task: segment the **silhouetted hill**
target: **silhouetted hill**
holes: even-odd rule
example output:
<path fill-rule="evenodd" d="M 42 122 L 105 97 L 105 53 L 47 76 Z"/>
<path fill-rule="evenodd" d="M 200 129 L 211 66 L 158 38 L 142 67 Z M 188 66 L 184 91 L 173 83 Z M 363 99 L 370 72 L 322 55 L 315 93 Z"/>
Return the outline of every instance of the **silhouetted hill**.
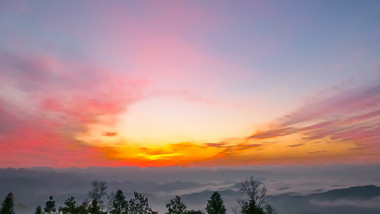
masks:
<path fill-rule="evenodd" d="M 365 186 L 358 186 L 327 191 L 322 193 L 316 193 L 303 196 L 292 193 L 283 194 L 269 197 L 274 206 L 277 210 L 282 211 L 278 213 L 289 214 L 293 213 L 310 214 L 337 214 L 335 213 L 354 214 L 360 213 L 363 214 L 376 214 L 380 213 L 380 187 L 372 185 L 367 185 Z"/>
<path fill-rule="evenodd" d="M 367 200 L 372 199 L 376 197 L 380 197 L 380 187 L 373 185 L 368 185 L 366 186 L 359 186 L 342 189 L 337 189 L 328 191 L 323 193 L 313 194 L 308 197 L 330 200 L 349 199 Z"/>

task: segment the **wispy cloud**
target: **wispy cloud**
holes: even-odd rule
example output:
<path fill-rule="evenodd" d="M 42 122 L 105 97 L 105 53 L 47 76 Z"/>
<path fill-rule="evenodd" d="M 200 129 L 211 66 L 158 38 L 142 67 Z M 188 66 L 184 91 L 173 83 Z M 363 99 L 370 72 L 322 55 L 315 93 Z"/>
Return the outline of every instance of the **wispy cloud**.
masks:
<path fill-rule="evenodd" d="M 2 157 L 0 162 L 4 165 L 42 165 L 47 164 L 51 161 L 58 166 L 65 166 L 68 162 L 77 161 L 83 157 L 87 156 L 86 165 L 97 159 L 96 149 L 79 142 L 75 138 L 76 133 L 86 130 L 85 124 L 97 121 L 99 117 L 107 115 L 111 116 L 123 112 L 128 105 L 142 98 L 141 91 L 148 83 L 144 80 L 134 80 L 123 77 L 117 77 L 108 71 L 106 75 L 101 69 L 78 62 L 63 61 L 53 56 L 23 56 L 2 52 L 0 56 L 1 68 L 0 76 L 1 81 L 0 100 L 1 106 L 0 117 L 1 121 L 0 130 L 1 144 L 0 142 L 1 151 L 7 151 L 8 155 Z M 57 158 L 61 159 L 58 163 Z"/>
<path fill-rule="evenodd" d="M 365 150 L 372 150 L 373 152 L 369 159 L 376 160 L 379 158 L 379 148 L 378 143 L 380 139 L 379 133 L 380 129 L 379 123 L 380 119 L 379 105 L 380 101 L 380 86 L 377 84 L 368 84 L 364 86 L 359 87 L 330 96 L 310 102 L 298 110 L 291 113 L 274 122 L 274 128 L 258 132 L 247 138 L 256 140 L 276 138 L 280 140 L 287 136 L 296 135 L 300 135 L 303 137 L 296 139 L 297 143 L 289 144 L 288 147 L 296 147 L 313 144 L 314 142 L 341 145 L 346 145 L 354 148 L 359 147 Z M 349 155 L 365 156 L 369 154 L 364 153 L 348 154 Z M 309 151 L 310 154 L 316 154 L 319 150 L 314 151 Z"/>

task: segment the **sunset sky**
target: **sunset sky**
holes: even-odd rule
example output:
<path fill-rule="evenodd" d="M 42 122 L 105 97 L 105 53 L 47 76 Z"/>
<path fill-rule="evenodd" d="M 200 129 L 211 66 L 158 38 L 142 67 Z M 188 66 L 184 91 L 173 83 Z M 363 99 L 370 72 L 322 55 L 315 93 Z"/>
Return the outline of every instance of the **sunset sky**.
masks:
<path fill-rule="evenodd" d="M 0 167 L 32 167 L 43 166 L 58 167 L 117 166 L 176 166 L 209 167 L 250 165 L 364 163 L 380 163 L 380 1 L 200 1 L 37 1 L 0 1 Z"/>

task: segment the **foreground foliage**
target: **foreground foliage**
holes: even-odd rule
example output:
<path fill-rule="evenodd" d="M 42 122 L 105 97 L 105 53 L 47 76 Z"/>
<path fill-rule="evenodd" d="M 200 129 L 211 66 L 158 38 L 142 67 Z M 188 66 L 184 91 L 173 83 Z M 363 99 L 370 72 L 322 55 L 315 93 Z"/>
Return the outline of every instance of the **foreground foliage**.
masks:
<path fill-rule="evenodd" d="M 121 189 L 113 193 L 108 194 L 106 181 L 92 181 L 91 188 L 88 194 L 88 199 L 78 206 L 73 195 L 64 201 L 64 206 L 57 209 L 53 196 L 51 195 L 43 208 L 38 205 L 35 210 L 35 214 L 156 214 L 157 212 L 153 211 L 149 205 L 147 197 L 140 193 L 134 192 L 133 197 L 128 200 Z M 231 210 L 235 213 L 250 214 L 274 214 L 275 210 L 271 206 L 266 200 L 266 189 L 264 185 L 251 177 L 241 184 L 240 190 L 244 192 L 248 196 L 248 200 L 238 200 L 239 208 Z M 188 210 L 186 205 L 182 200 L 180 196 L 176 196 L 166 204 L 167 210 L 166 214 L 203 214 L 204 212 L 200 210 Z M 205 210 L 207 214 L 226 214 L 227 210 L 221 196 L 218 192 L 214 192 L 211 196 L 207 203 Z M 15 214 L 14 207 L 14 194 L 10 192 L 4 200 L 0 209 L 0 214 Z"/>
<path fill-rule="evenodd" d="M 226 208 L 225 208 L 223 200 L 221 196 L 218 192 L 214 192 L 211 196 L 209 200 L 208 201 L 206 208 L 206 212 L 209 214 L 225 214 L 226 212 Z"/>
<path fill-rule="evenodd" d="M 2 207 L 0 213 L 3 214 L 13 214 L 15 213 L 14 208 L 14 197 L 12 192 L 10 192 L 6 197 L 3 203 L 2 202 Z"/>
<path fill-rule="evenodd" d="M 248 200 L 240 200 L 238 201 L 240 205 L 242 214 L 274 214 L 275 212 L 271 205 L 267 202 L 266 197 L 266 188 L 263 184 L 256 180 L 252 177 L 251 177 L 245 181 L 241 184 L 240 190 L 247 194 L 248 198 Z"/>

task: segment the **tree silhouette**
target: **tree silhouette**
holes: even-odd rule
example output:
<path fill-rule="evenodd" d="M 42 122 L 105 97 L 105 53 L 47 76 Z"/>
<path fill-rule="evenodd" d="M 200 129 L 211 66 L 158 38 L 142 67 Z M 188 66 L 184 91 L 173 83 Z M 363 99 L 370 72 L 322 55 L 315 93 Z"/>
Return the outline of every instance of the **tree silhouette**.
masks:
<path fill-rule="evenodd" d="M 88 202 L 85 201 L 84 203 L 83 201 L 81 205 L 77 207 L 77 213 L 80 214 L 87 214 L 89 213 L 88 208 Z"/>
<path fill-rule="evenodd" d="M 97 200 L 93 199 L 88 209 L 89 213 L 94 214 L 103 214 L 107 212 L 103 212 L 103 210 L 101 206 L 98 202 Z"/>
<path fill-rule="evenodd" d="M 67 198 L 64 202 L 64 206 L 59 208 L 58 214 L 157 214 L 157 212 L 153 211 L 149 206 L 147 197 L 140 193 L 134 192 L 133 198 L 128 201 L 125 196 L 122 190 L 116 190 L 118 192 L 107 195 L 107 184 L 103 181 L 93 181 L 91 184 L 91 188 L 88 194 L 91 201 L 86 200 L 79 206 L 77 206 L 74 196 Z M 240 210 L 231 208 L 231 211 L 235 213 L 248 214 L 275 214 L 276 212 L 266 200 L 266 189 L 264 185 L 252 177 L 251 177 L 242 183 L 240 190 L 247 194 L 248 198 L 247 200 L 238 200 L 240 206 Z M 203 214 L 204 212 L 200 210 L 188 210 L 180 196 L 176 196 L 166 204 L 168 211 L 166 214 Z M 227 209 L 225 208 L 223 200 L 221 196 L 218 192 L 214 192 L 207 202 L 206 211 L 207 214 L 226 214 Z M 51 195 L 45 205 L 43 213 L 41 206 L 36 207 L 34 214 L 57 214 L 57 209 L 52 195 Z M 10 192 L 5 199 L 0 210 L 0 214 L 15 214 L 14 207 L 14 195 Z M 103 199 L 106 195 L 107 208 L 104 208 L 104 203 Z"/>
<path fill-rule="evenodd" d="M 225 208 L 223 200 L 221 196 L 218 192 L 214 192 L 208 201 L 206 208 L 206 212 L 209 214 L 225 214 L 226 212 L 226 208 Z"/>
<path fill-rule="evenodd" d="M 56 213 L 55 200 L 54 202 L 53 197 L 52 195 L 50 196 L 48 201 L 46 201 L 44 211 L 45 213 L 50 214 Z"/>
<path fill-rule="evenodd" d="M 12 192 L 10 192 L 6 197 L 2 204 L 2 207 L 0 213 L 3 214 L 15 214 L 14 207 L 14 196 Z"/>
<path fill-rule="evenodd" d="M 183 214 L 187 212 L 187 208 L 185 204 L 181 201 L 181 197 L 179 196 L 175 196 L 174 198 L 170 200 L 170 202 L 166 204 L 166 206 L 168 209 L 168 210 L 167 214 Z"/>
<path fill-rule="evenodd" d="M 265 207 L 266 211 L 267 214 L 276 214 L 276 210 L 269 204 L 268 203 Z"/>
<path fill-rule="evenodd" d="M 238 201 L 240 205 L 242 214 L 273 214 L 276 212 L 266 200 L 266 189 L 265 185 L 254 179 L 254 177 L 251 177 L 245 181 L 241 184 L 240 190 L 247 194 L 248 196 L 248 201 L 240 200 Z"/>
<path fill-rule="evenodd" d="M 88 195 L 92 202 L 90 203 L 95 206 L 92 207 L 99 207 L 101 211 L 102 210 L 104 206 L 104 202 L 103 199 L 107 194 L 107 185 L 105 181 L 101 181 L 95 180 L 91 183 L 91 188 L 89 192 L 88 191 Z"/>
<path fill-rule="evenodd" d="M 205 214 L 200 210 L 189 210 L 184 213 L 188 214 Z"/>
<path fill-rule="evenodd" d="M 60 213 L 65 214 L 71 214 L 79 212 L 77 211 L 76 202 L 74 197 L 69 197 L 69 198 L 65 200 L 64 205 L 65 203 L 65 207 L 63 207 L 59 208 Z"/>
<path fill-rule="evenodd" d="M 255 202 L 251 200 L 247 201 L 242 201 L 240 202 L 241 208 L 241 213 L 244 214 L 265 214 L 264 210 L 261 207 L 257 206 Z"/>
<path fill-rule="evenodd" d="M 43 213 L 42 210 L 41 206 L 37 206 L 35 212 L 35 214 L 42 214 Z"/>
<path fill-rule="evenodd" d="M 128 203 L 128 213 L 131 214 L 148 214 L 155 213 L 149 206 L 147 197 L 146 197 L 142 194 L 135 192 L 134 193 L 134 198 L 130 199 Z"/>
<path fill-rule="evenodd" d="M 95 180 L 91 183 L 91 188 L 89 192 L 88 191 L 88 195 L 91 201 L 88 208 L 88 212 L 92 214 L 103 214 L 104 203 L 103 199 L 107 194 L 107 185 L 105 181 Z M 84 211 L 83 208 L 82 211 Z"/>
<path fill-rule="evenodd" d="M 110 212 L 112 214 L 126 214 L 128 210 L 128 203 L 125 197 L 123 192 L 120 190 L 118 190 L 114 196 L 112 200 L 112 206 Z"/>

